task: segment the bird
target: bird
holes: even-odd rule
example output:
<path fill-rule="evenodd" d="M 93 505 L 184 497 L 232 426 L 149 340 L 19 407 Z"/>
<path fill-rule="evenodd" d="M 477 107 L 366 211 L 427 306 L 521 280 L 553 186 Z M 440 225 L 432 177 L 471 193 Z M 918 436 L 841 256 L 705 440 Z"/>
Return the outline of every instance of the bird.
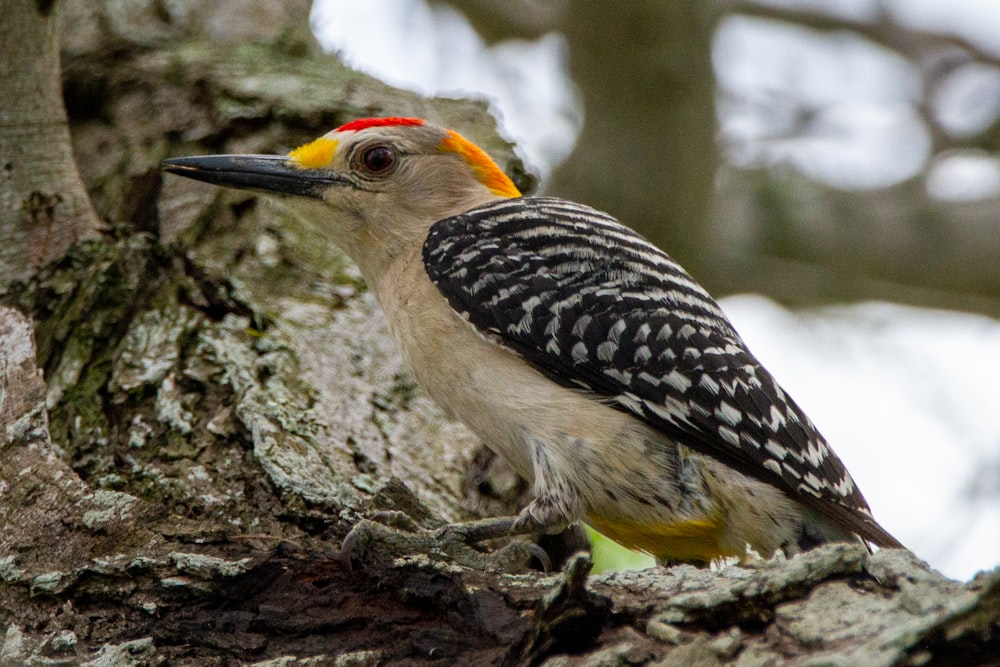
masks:
<path fill-rule="evenodd" d="M 627 548 L 648 553 L 662 563 L 710 564 L 731 557 L 793 555 L 830 541 L 862 542 L 868 549 L 903 547 L 876 519 L 851 475 L 809 418 L 749 350 L 716 301 L 665 252 L 605 212 L 552 196 L 526 196 L 483 150 L 457 132 L 414 117 L 357 118 L 284 155 L 213 155 L 170 158 L 162 165 L 167 172 L 225 187 L 251 190 L 277 198 L 288 211 L 315 228 L 351 258 L 379 303 L 412 377 L 450 417 L 461 422 L 528 481 L 533 497 L 516 516 L 497 518 L 479 537 L 531 532 L 556 532 L 580 520 Z"/>

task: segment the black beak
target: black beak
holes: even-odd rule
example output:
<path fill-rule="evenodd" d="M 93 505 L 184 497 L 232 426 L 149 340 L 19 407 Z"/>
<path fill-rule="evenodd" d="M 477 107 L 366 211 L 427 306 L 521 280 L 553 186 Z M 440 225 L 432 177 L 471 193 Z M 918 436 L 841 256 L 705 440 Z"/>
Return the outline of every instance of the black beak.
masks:
<path fill-rule="evenodd" d="M 220 186 L 257 191 L 266 193 L 319 198 L 333 184 L 350 182 L 342 174 L 318 169 L 305 169 L 294 166 L 287 157 L 274 155 L 211 155 L 173 158 L 163 161 L 163 169 L 167 172 Z"/>

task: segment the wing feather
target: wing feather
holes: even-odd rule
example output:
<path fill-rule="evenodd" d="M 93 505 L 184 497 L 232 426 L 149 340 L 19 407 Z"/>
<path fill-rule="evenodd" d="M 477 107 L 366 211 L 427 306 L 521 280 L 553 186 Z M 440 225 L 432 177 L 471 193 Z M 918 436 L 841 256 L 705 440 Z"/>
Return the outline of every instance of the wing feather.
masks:
<path fill-rule="evenodd" d="M 431 279 L 452 306 L 478 330 L 514 352 L 557 383 L 599 394 L 615 407 L 631 413 L 678 441 L 750 476 L 772 484 L 851 531 L 885 547 L 899 544 L 872 519 L 867 503 L 847 471 L 808 418 L 749 351 L 716 302 L 683 269 L 666 254 L 604 213 L 556 198 L 539 197 L 501 200 L 434 223 L 423 248 L 423 261 Z"/>

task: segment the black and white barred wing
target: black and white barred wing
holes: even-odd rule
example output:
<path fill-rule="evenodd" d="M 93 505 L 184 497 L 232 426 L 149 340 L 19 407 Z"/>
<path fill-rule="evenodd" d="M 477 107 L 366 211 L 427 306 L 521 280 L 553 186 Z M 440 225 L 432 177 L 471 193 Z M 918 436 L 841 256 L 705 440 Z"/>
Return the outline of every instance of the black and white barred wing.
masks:
<path fill-rule="evenodd" d="M 673 438 L 744 473 L 779 487 L 848 529 L 881 545 L 895 541 L 870 518 L 866 503 L 844 467 L 809 420 L 747 349 L 714 300 L 670 257 L 606 214 L 561 199 L 538 197 L 495 202 L 433 224 L 422 252 L 429 276 L 455 310 L 487 337 L 510 349 L 556 382 L 606 397 L 614 407 L 635 414 Z"/>

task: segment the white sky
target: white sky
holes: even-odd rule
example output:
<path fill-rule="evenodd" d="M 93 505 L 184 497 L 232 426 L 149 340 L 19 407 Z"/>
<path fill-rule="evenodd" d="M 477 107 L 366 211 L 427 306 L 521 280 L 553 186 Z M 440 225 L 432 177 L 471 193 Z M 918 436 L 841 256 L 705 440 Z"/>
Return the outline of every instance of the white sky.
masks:
<path fill-rule="evenodd" d="M 875 304 L 793 313 L 759 296 L 724 299 L 723 306 L 755 353 L 814 419 L 853 474 L 882 523 L 920 556 L 947 575 L 964 580 L 1000 561 L 1000 323 L 984 317 Z M 736 17 L 723 22 L 715 38 L 714 59 L 720 90 L 720 123 L 730 159 L 737 163 L 791 163 L 813 177 L 846 188 L 882 187 L 919 173 L 930 156 L 927 130 L 912 107 L 922 96 L 920 77 L 908 61 L 853 35 L 821 36 L 793 27 Z M 317 0 L 313 16 L 315 31 L 326 48 L 340 52 L 347 62 L 396 85 L 430 94 L 481 95 L 493 100 L 493 108 L 530 163 L 546 175 L 571 149 L 580 128 L 579 100 L 567 78 L 563 38 L 552 34 L 534 42 L 509 42 L 487 48 L 460 14 L 437 5 L 433 10 L 422 0 Z M 885 0 L 884 5 L 903 24 L 961 33 L 985 50 L 1000 53 L 1000 0 Z M 1000 192 L 1000 163 L 995 156 L 965 152 L 938 158 L 926 180 L 931 193 L 944 199 L 982 198 Z M 988 68 L 965 72 L 951 84 L 959 91 L 937 102 L 939 117 L 961 130 L 991 122 L 1000 108 L 1000 72 Z M 825 109 L 806 138 L 773 140 L 791 126 L 791 106 L 803 100 Z M 873 0 L 845 0 L 835 5 L 844 15 L 865 17 L 874 12 Z M 822 8 L 830 5 L 824 0 L 799 0 L 797 4 Z"/>
<path fill-rule="evenodd" d="M 918 107 L 923 102 L 925 84 L 915 66 L 905 58 L 857 34 L 846 32 L 818 33 L 800 26 L 734 15 L 722 21 L 716 33 L 713 52 L 720 95 L 720 127 L 728 158 L 737 165 L 791 165 L 810 177 L 838 188 L 883 188 L 922 173 L 930 157 L 931 135 Z M 1000 69 L 975 63 L 954 67 L 929 95 L 931 111 L 944 130 L 961 137 L 984 130 L 1000 113 Z M 941 32 L 968 30 L 967 38 L 984 50 L 1000 52 L 1000 2 L 969 3 L 960 10 L 947 0 L 896 0 L 886 3 L 888 13 L 905 25 L 940 27 Z M 939 159 L 928 174 L 935 181 L 930 193 L 949 200 L 994 196 L 1000 192 L 997 161 L 964 150 Z M 853 0 L 837 8 L 849 17 L 873 14 L 871 0 Z M 805 128 L 800 127 L 802 108 L 816 112 Z M 821 7 L 819 0 L 771 3 Z M 952 169 L 952 159 L 961 166 Z"/>

